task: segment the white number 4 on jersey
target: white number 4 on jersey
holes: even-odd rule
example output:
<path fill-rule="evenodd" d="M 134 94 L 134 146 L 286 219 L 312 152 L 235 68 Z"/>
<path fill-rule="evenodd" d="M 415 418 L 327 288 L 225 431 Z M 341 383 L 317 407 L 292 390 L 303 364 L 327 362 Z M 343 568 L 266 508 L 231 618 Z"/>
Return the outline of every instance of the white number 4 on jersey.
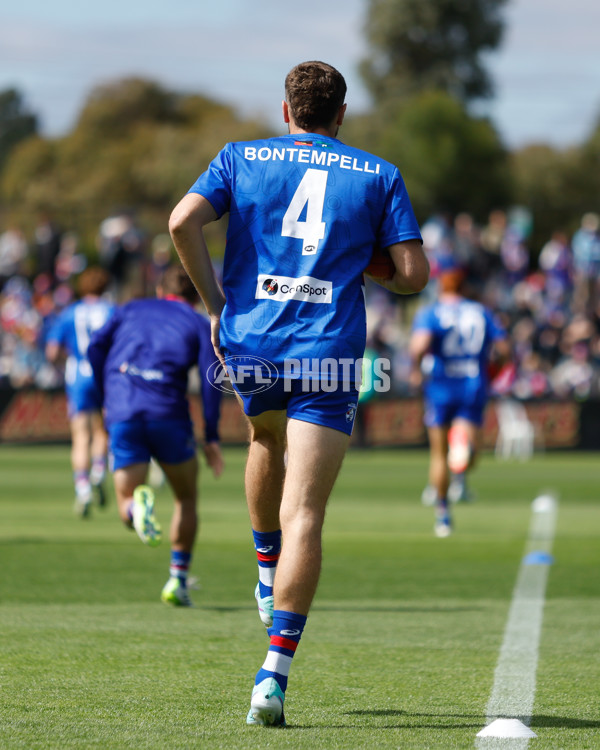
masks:
<path fill-rule="evenodd" d="M 302 255 L 311 255 L 317 252 L 319 240 L 323 239 L 325 235 L 325 224 L 322 219 L 328 172 L 323 170 L 307 169 L 287 209 L 282 222 L 282 236 L 301 239 L 303 243 L 302 250 Z M 301 221 L 300 217 L 306 205 L 306 212 L 305 220 Z"/>

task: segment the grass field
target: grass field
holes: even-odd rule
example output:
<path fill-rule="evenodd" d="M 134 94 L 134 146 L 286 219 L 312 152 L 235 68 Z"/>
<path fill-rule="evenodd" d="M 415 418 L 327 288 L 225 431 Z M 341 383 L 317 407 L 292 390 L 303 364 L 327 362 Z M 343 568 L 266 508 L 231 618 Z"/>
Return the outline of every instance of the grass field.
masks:
<path fill-rule="evenodd" d="M 432 533 L 433 513 L 418 500 L 426 477 L 427 455 L 420 451 L 350 451 L 330 503 L 325 532 L 325 557 L 321 584 L 290 677 L 286 702 L 287 730 L 246 727 L 245 721 L 254 674 L 263 661 L 268 642 L 252 597 L 257 573 L 242 491 L 244 450 L 226 450 L 227 472 L 218 482 L 203 472 L 201 505 L 202 527 L 192 572 L 202 579 L 194 610 L 174 610 L 160 603 L 159 595 L 168 573 L 169 544 L 150 550 L 119 523 L 114 502 L 85 521 L 74 516 L 67 447 L 0 447 L 0 748 L 290 748 L 297 750 L 340 748 L 474 748 L 476 734 L 483 726 L 507 616 L 528 533 L 532 500 L 543 491 L 555 491 L 560 501 L 540 645 L 531 748 L 570 750 L 600 747 L 600 460 L 596 454 L 547 453 L 527 463 L 500 463 L 485 455 L 471 480 L 477 502 L 456 507 L 456 534 L 440 541 Z M 158 491 L 157 513 L 166 527 L 172 509 L 169 492 Z"/>

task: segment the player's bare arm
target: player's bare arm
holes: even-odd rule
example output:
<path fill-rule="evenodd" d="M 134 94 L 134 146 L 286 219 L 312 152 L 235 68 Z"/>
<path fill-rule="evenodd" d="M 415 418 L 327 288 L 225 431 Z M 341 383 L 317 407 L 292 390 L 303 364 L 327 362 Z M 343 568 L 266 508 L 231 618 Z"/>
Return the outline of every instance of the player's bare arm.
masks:
<path fill-rule="evenodd" d="M 491 356 L 491 360 L 499 367 L 501 367 L 509 361 L 511 357 L 511 346 L 508 338 L 503 338 L 495 341 L 492 347 Z"/>
<path fill-rule="evenodd" d="M 224 467 L 224 461 L 219 442 L 214 441 L 207 443 L 203 446 L 203 450 L 207 464 L 211 469 L 215 478 L 221 477 Z"/>
<path fill-rule="evenodd" d="M 203 234 L 203 226 L 219 218 L 209 201 L 199 194 L 187 194 L 175 207 L 170 217 L 169 228 L 175 247 L 183 265 L 197 289 L 211 318 L 219 318 L 225 302 L 225 297 L 216 277 Z"/>
<path fill-rule="evenodd" d="M 415 388 L 419 388 L 422 383 L 421 363 L 424 357 L 430 350 L 433 338 L 431 332 L 427 330 L 420 330 L 413 333 L 409 344 L 409 352 L 411 363 L 410 378 L 410 384 Z"/>
<path fill-rule="evenodd" d="M 221 362 L 223 358 L 219 343 L 220 316 L 225 303 L 225 296 L 215 274 L 203 233 L 203 227 L 218 218 L 217 214 L 209 201 L 200 194 L 186 194 L 173 210 L 169 222 L 169 229 L 174 245 L 182 263 L 204 303 L 211 320 L 211 340 L 216 353 Z"/>
<path fill-rule="evenodd" d="M 393 276 L 389 279 L 373 279 L 380 285 L 392 292 L 398 294 L 413 294 L 422 291 L 428 282 L 429 278 L 429 263 L 425 254 L 421 241 L 416 239 L 412 239 L 402 242 L 396 243 L 386 248 L 390 255 L 396 270 Z"/>

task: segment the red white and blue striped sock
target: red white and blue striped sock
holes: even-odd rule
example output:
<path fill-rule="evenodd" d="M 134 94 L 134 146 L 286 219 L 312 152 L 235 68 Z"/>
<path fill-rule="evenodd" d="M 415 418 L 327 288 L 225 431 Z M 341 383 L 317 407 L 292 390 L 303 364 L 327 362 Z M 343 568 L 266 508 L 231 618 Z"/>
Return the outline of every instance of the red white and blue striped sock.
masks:
<path fill-rule="evenodd" d="M 82 502 L 88 502 L 91 498 L 91 491 L 92 493 L 89 477 L 89 472 L 86 470 L 75 470 L 73 473 L 73 477 L 76 495 Z"/>
<path fill-rule="evenodd" d="M 281 610 L 274 610 L 273 625 L 267 631 L 270 637 L 270 644 L 266 658 L 255 679 L 255 684 L 259 684 L 263 679 L 274 678 L 285 693 L 291 663 L 307 620 L 307 616 Z"/>
<path fill-rule="evenodd" d="M 277 530 L 272 532 L 260 532 L 253 530 L 254 544 L 257 556 L 259 573 L 259 592 L 261 597 L 264 598 L 273 594 L 273 585 L 277 563 L 279 559 L 281 548 L 281 530 Z"/>
<path fill-rule="evenodd" d="M 178 578 L 183 588 L 187 587 L 187 578 L 192 556 L 189 552 L 175 550 L 171 550 L 170 571 L 170 576 Z"/>

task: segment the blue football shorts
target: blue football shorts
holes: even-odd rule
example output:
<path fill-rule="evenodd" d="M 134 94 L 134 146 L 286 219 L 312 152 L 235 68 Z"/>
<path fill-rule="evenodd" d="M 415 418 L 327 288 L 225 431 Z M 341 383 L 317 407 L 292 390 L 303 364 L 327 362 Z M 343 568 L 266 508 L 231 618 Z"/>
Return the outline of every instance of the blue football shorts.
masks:
<path fill-rule="evenodd" d="M 148 420 L 138 419 L 113 424 L 109 426 L 110 467 L 112 471 L 138 463 L 148 463 L 152 456 L 161 463 L 174 464 L 184 463 L 196 454 L 196 443 L 191 421 L 185 419 L 173 420 Z"/>
<path fill-rule="evenodd" d="M 271 384 L 266 386 L 263 380 L 255 381 L 251 376 L 245 376 L 243 384 L 237 383 L 232 384 L 242 402 L 244 413 L 250 417 L 255 417 L 266 411 L 273 410 L 285 410 L 288 417 L 334 429 L 352 435 L 358 402 L 359 391 L 353 383 L 337 383 L 333 385 L 327 382 L 312 380 L 277 378 L 272 379 Z"/>
<path fill-rule="evenodd" d="M 68 413 L 69 419 L 80 412 L 95 411 L 102 411 L 102 399 L 93 378 L 78 378 L 74 384 L 70 385 L 66 385 L 65 389 L 67 398 Z"/>
<path fill-rule="evenodd" d="M 457 399 L 440 401 L 429 398 L 425 398 L 425 405 L 424 422 L 427 427 L 449 426 L 456 418 L 461 418 L 478 426 L 482 426 L 485 406 L 480 400 L 474 403 L 465 403 L 464 400 Z"/>

